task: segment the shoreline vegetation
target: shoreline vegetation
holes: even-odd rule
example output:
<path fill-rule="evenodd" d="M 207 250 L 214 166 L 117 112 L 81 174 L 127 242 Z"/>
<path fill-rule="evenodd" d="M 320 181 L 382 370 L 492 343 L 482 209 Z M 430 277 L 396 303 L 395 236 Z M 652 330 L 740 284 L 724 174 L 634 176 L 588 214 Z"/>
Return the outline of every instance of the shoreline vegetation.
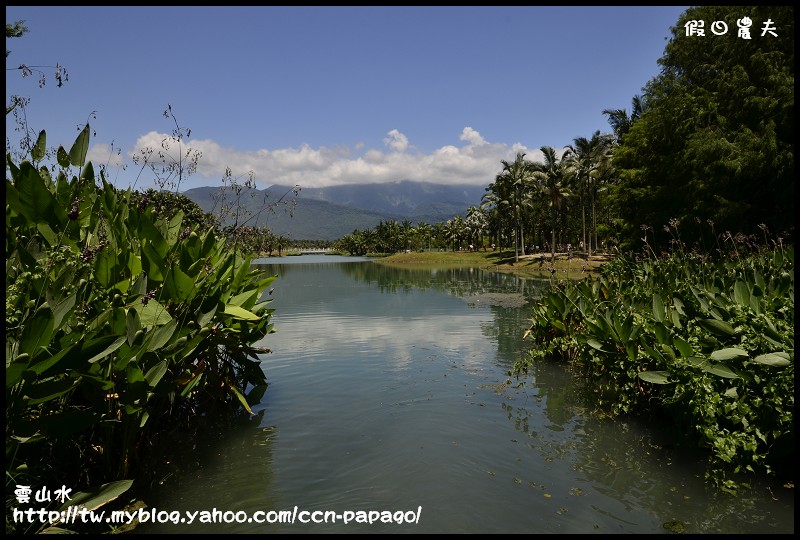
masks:
<path fill-rule="evenodd" d="M 550 252 L 520 255 L 516 261 L 514 251 L 509 249 L 494 250 L 463 251 L 419 251 L 388 254 L 366 254 L 370 257 L 376 257 L 375 262 L 391 266 L 413 268 L 432 268 L 472 266 L 483 270 L 510 273 L 520 277 L 535 278 L 581 279 L 585 277 L 599 275 L 601 266 L 612 260 L 613 255 L 606 253 L 594 253 L 591 257 L 579 252 L 573 252 L 571 258 L 568 252 L 556 252 L 554 261 Z M 303 256 L 298 252 L 286 251 L 282 256 Z M 330 250 L 326 255 L 335 255 L 348 256 L 348 254 Z M 262 252 L 258 258 L 276 258 L 275 253 L 271 256 Z"/>
<path fill-rule="evenodd" d="M 556 252 L 554 261 L 550 252 L 521 255 L 516 259 L 513 250 L 499 250 L 497 251 L 457 251 L 397 253 L 378 260 L 377 262 L 394 266 L 429 267 L 445 265 L 460 266 L 476 266 L 484 270 L 508 273 L 527 278 L 547 278 L 552 277 L 570 279 L 580 279 L 592 275 L 599 275 L 600 268 L 612 258 L 607 254 L 594 254 L 590 257 L 573 251 L 571 258 L 568 252 Z"/>

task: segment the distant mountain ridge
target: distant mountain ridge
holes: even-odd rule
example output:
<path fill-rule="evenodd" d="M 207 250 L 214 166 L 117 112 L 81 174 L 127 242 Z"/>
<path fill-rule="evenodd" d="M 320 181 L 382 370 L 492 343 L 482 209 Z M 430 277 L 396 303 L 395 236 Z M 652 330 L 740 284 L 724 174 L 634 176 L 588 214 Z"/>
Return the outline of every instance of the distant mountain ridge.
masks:
<path fill-rule="evenodd" d="M 245 190 L 240 200 L 246 216 L 255 216 L 246 224 L 260 227 L 267 226 L 276 234 L 299 240 L 336 240 L 354 231 L 375 228 L 381 221 L 409 219 L 414 225 L 420 222 L 433 223 L 446 221 L 457 215 L 465 216 L 468 207 L 480 205 L 486 187 L 463 184 L 445 185 L 405 180 L 391 183 L 344 185 L 321 188 L 302 188 L 294 195 L 291 186 L 274 185 L 262 190 Z M 203 187 L 186 190 L 183 194 L 196 203 L 205 211 L 219 215 L 220 203 L 214 199 L 224 188 Z M 233 203 L 232 193 L 227 191 L 225 203 L 230 207 Z"/>
<path fill-rule="evenodd" d="M 411 218 L 415 216 L 449 214 L 445 219 L 451 219 L 454 215 L 462 213 L 471 205 L 478 205 L 485 190 L 484 186 L 462 185 L 445 185 L 426 182 L 416 182 L 405 180 L 395 182 L 375 184 L 340 185 L 323 188 L 303 188 L 300 193 L 302 197 L 350 207 L 390 214 L 396 214 Z M 279 189 L 290 189 L 286 187 L 276 185 L 271 187 Z"/>

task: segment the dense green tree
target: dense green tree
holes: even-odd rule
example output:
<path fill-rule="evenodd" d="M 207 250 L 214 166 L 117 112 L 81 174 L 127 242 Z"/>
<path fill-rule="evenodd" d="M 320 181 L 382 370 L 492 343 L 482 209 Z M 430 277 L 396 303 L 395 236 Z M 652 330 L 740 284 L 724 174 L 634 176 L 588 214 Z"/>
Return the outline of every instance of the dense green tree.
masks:
<path fill-rule="evenodd" d="M 703 6 L 686 9 L 672 29 L 672 36 L 659 63 L 663 70 L 644 87 L 645 110 L 622 139 L 613 156 L 622 180 L 612 194 L 616 214 L 623 220 L 622 242 L 631 247 L 641 244 L 641 228 L 651 227 L 656 236 L 647 240 L 661 245 L 670 237 L 660 231 L 670 220 L 680 222 L 683 241 L 699 239 L 702 227 L 715 224 L 716 230 L 752 233 L 764 226 L 775 232 L 791 231 L 794 223 L 794 16 L 792 6 Z M 688 21 L 704 21 L 705 36 L 685 35 Z M 730 30 L 719 36 L 711 32 L 713 21 L 724 21 Z M 750 20 L 750 40 L 738 37 L 738 25 L 746 23 Z"/>

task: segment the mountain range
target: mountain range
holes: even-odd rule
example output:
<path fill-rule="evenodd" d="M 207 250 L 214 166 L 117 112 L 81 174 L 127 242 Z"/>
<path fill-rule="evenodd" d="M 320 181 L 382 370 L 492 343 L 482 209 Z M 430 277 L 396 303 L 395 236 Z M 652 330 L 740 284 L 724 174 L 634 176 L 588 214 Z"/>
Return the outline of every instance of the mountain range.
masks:
<path fill-rule="evenodd" d="M 431 224 L 446 221 L 457 215 L 464 217 L 469 206 L 479 206 L 486 187 L 465 184 L 449 185 L 404 180 L 390 183 L 342 185 L 323 188 L 295 188 L 288 186 L 274 185 L 264 189 L 243 189 L 239 196 L 239 223 L 246 221 L 248 226 L 267 227 L 274 233 L 295 240 L 336 240 L 356 230 L 372 229 L 382 221 L 409 219 L 415 227 L 420 221 Z M 235 208 L 235 195 L 229 187 L 198 187 L 182 193 L 206 212 L 219 216 L 222 207 Z M 223 221 L 224 225 L 232 224 L 235 218 L 229 214 Z"/>

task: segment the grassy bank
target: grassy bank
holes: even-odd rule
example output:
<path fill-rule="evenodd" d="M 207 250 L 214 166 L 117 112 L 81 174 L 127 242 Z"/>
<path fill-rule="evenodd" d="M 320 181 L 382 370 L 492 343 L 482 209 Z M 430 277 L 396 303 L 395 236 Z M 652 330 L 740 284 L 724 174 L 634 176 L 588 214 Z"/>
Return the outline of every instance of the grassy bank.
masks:
<path fill-rule="evenodd" d="M 501 251 L 451 251 L 398 253 L 378 260 L 378 263 L 401 267 L 428 268 L 447 266 L 472 266 L 491 271 L 506 272 L 525 277 L 550 277 L 578 279 L 599 273 L 599 267 L 610 259 L 607 255 L 594 255 L 590 259 L 574 253 L 571 258 L 565 253 L 556 253 L 555 261 L 551 261 L 551 253 L 540 253 L 522 256 L 517 260 L 513 250 Z"/>

